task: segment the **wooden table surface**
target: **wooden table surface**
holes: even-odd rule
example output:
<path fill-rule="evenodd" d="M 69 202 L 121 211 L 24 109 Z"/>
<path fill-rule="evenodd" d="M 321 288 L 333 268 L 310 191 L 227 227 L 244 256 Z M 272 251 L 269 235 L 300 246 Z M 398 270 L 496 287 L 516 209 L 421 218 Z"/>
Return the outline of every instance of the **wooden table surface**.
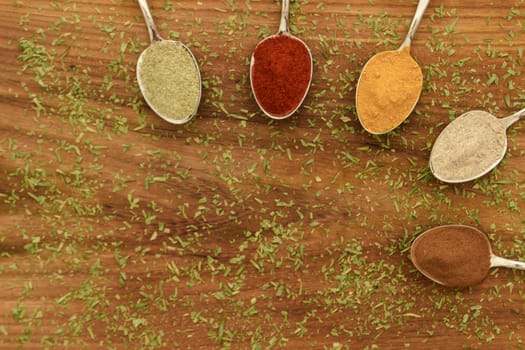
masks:
<path fill-rule="evenodd" d="M 463 290 L 446 289 L 429 281 L 415 270 L 409 259 L 409 245 L 420 232 L 440 224 L 461 223 L 478 227 L 489 235 L 496 254 L 524 261 L 525 135 L 519 122 L 509 130 L 509 151 L 497 169 L 481 179 L 460 185 L 448 185 L 435 180 L 426 166 L 433 141 L 450 120 L 471 109 L 484 109 L 502 117 L 525 107 L 523 61 L 525 4 L 517 0 L 432 0 L 413 41 L 412 52 L 424 72 L 424 90 L 414 113 L 403 125 L 387 135 L 373 136 L 362 130 L 355 113 L 355 84 L 364 63 L 376 52 L 399 47 L 415 11 L 415 0 L 296 1 L 291 4 L 291 30 L 310 46 L 315 61 L 313 85 L 301 109 L 289 119 L 272 122 L 259 111 L 249 89 L 248 60 L 258 40 L 278 30 L 280 6 L 278 1 L 192 0 L 149 0 L 161 35 L 187 43 L 199 61 L 203 80 L 203 96 L 197 117 L 183 126 L 170 125 L 154 115 L 143 103 L 135 77 L 135 60 L 149 42 L 139 5 L 133 0 L 4 0 L 0 2 L 0 211 L 0 348 L 5 349 L 175 349 L 277 349 L 521 349 L 525 338 L 525 275 L 519 271 L 496 269 L 479 285 Z"/>

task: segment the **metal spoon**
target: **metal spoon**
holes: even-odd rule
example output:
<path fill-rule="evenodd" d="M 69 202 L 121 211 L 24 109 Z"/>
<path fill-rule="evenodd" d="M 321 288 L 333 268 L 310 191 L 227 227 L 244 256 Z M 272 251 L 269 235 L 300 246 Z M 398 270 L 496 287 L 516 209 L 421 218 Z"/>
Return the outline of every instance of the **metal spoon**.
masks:
<path fill-rule="evenodd" d="M 429 4 L 430 0 L 420 0 L 416 9 L 416 11 L 406 36 L 400 47 L 396 50 L 385 51 L 378 53 L 369 59 L 364 66 L 356 87 L 356 106 L 358 118 L 363 128 L 369 133 L 378 135 L 388 133 L 400 125 L 411 113 L 415 107 L 421 93 L 422 85 L 422 73 L 420 68 L 415 60 L 411 56 L 409 57 L 419 69 L 418 75 L 421 76 L 421 86 L 418 92 L 412 96 L 413 100 L 413 103 L 408 111 L 400 118 L 395 118 L 400 121 L 385 130 L 371 130 L 369 126 L 368 127 L 359 114 L 360 104 L 366 104 L 375 103 L 378 101 L 359 101 L 359 90 L 362 83 L 363 77 L 369 67 L 375 64 L 375 61 L 382 55 L 398 55 L 406 49 L 408 56 L 409 54 L 410 46 L 415 33 L 423 17 L 425 11 Z M 391 113 L 393 112 L 385 109 L 384 113 Z"/>
<path fill-rule="evenodd" d="M 525 115 L 525 109 L 523 109 L 505 118 L 498 118 L 487 112 L 481 111 L 470 111 L 463 114 L 450 123 L 439 135 L 434 144 L 430 155 L 429 164 L 430 170 L 436 178 L 444 182 L 453 183 L 458 183 L 470 181 L 478 178 L 486 174 L 496 167 L 504 157 L 507 149 L 506 130 L 523 116 Z M 500 127 L 496 128 L 487 128 L 491 131 L 484 135 L 480 142 L 476 147 L 479 151 L 485 150 L 489 142 L 499 147 L 498 152 L 491 153 L 486 159 L 476 160 L 470 160 L 478 165 L 479 170 L 475 173 L 466 170 L 468 165 L 465 160 L 459 161 L 460 157 L 465 148 L 460 140 L 464 140 L 468 131 L 462 126 L 465 122 L 466 118 L 474 118 L 474 115 L 478 115 L 479 120 L 471 126 L 478 129 L 483 126 L 493 124 Z M 447 159 L 440 159 L 438 155 L 444 155 L 446 148 L 449 155 Z M 451 173 L 450 167 L 454 162 L 456 173 Z"/>
<path fill-rule="evenodd" d="M 182 124 L 188 122 L 197 112 L 202 93 L 202 87 L 200 71 L 196 60 L 190 49 L 182 43 L 178 41 L 162 39 L 156 27 L 148 5 L 147 0 L 138 0 L 138 2 L 146 23 L 150 39 L 151 45 L 142 52 L 137 61 L 137 78 L 140 89 L 145 100 L 151 109 L 160 117 L 170 123 L 175 124 Z M 159 43 L 166 45 L 173 45 L 174 48 L 182 48 L 184 51 L 193 62 L 195 67 L 195 81 L 191 82 L 193 84 L 198 85 L 198 98 L 196 99 L 195 106 L 189 114 L 180 118 L 171 117 L 163 113 L 159 112 L 158 107 L 152 102 L 147 93 L 143 81 L 140 79 L 145 55 L 152 47 Z"/>
<path fill-rule="evenodd" d="M 290 0 L 282 0 L 282 5 L 280 23 L 279 29 L 277 33 L 264 39 L 258 43 L 251 57 L 250 68 L 250 78 L 251 88 L 259 108 L 269 117 L 273 119 L 284 119 L 289 117 L 296 112 L 306 97 L 311 84 L 313 71 L 312 57 L 311 52 L 307 45 L 300 39 L 290 33 L 289 28 L 289 10 Z M 290 107 L 284 115 L 274 113 L 267 110 L 261 102 L 253 83 L 254 75 L 254 68 L 257 63 L 255 59 L 255 53 L 259 47 L 265 44 L 269 40 L 280 37 L 281 36 L 287 36 L 295 40 L 302 45 L 307 53 L 310 66 L 309 80 L 307 85 L 306 85 L 301 100 L 295 105 Z"/>
<path fill-rule="evenodd" d="M 437 283 L 445 286 L 454 287 L 465 287 L 477 284 L 479 283 L 488 275 L 490 268 L 499 267 L 511 268 L 525 270 L 525 262 L 516 261 L 498 256 L 493 253 L 490 242 L 485 234 L 476 228 L 463 225 L 445 225 L 432 228 L 419 235 L 413 242 L 411 246 L 411 260 L 414 265 L 424 276 Z M 449 280 L 448 282 L 445 277 L 440 278 L 435 276 L 420 265 L 416 255 L 416 251 L 418 248 L 418 244 L 425 236 L 434 235 L 434 239 L 438 239 L 437 234 L 442 230 L 458 229 L 456 233 L 462 232 L 476 235 L 481 239 L 486 250 L 486 261 L 473 261 L 480 266 L 480 273 L 476 276 L 466 277 L 464 281 L 464 285 L 451 285 Z M 464 255 L 465 260 L 471 260 L 471 255 L 469 249 L 465 246 Z"/>

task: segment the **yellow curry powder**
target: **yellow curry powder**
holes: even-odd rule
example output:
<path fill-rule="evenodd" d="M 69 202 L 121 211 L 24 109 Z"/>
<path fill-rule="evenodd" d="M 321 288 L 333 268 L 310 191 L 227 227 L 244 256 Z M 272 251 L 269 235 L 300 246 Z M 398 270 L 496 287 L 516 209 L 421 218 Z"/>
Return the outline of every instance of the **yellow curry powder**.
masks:
<path fill-rule="evenodd" d="M 360 122 L 367 131 L 378 134 L 390 131 L 402 123 L 412 110 L 417 102 L 422 88 L 423 78 L 421 69 L 417 63 L 410 55 L 409 46 L 399 51 L 386 51 L 373 56 L 364 67 L 358 84 L 356 96 L 356 108 Z"/>

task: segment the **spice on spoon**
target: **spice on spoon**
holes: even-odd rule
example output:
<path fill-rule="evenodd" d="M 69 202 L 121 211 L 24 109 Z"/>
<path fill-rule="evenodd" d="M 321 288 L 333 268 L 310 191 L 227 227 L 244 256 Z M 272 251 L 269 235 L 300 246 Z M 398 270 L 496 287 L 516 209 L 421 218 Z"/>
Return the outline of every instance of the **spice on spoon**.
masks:
<path fill-rule="evenodd" d="M 429 163 L 431 169 L 435 176 L 444 181 L 451 182 L 459 182 L 468 180 L 482 175 L 500 161 L 506 150 L 506 125 L 486 111 L 470 111 L 457 118 L 445 128 L 436 140 L 432 149 Z"/>
<path fill-rule="evenodd" d="M 381 52 L 370 59 L 365 66 L 361 75 L 356 95 L 356 107 L 359 119 L 365 129 L 372 133 L 383 133 L 393 129 L 403 122 L 413 109 L 418 100 L 423 82 L 423 75 L 420 67 L 410 54 L 410 46 L 399 50 Z"/>
<path fill-rule="evenodd" d="M 267 38 L 259 43 L 253 53 L 253 62 L 251 72 L 251 81 L 253 92 L 260 107 L 267 113 L 274 117 L 280 118 L 285 117 L 292 113 L 302 102 L 310 85 L 312 70 L 311 55 L 303 42 L 287 34 L 283 33 Z"/>
<path fill-rule="evenodd" d="M 144 97 L 152 109 L 168 121 L 183 121 L 194 114 L 200 99 L 200 75 L 192 55 L 183 45 L 173 41 L 164 40 L 152 43 L 141 55 L 139 64 L 140 68 L 137 77 L 142 88 Z"/>
<path fill-rule="evenodd" d="M 313 67 L 311 52 L 305 43 L 291 34 L 289 30 L 289 12 L 290 0 L 282 0 L 281 18 L 278 33 L 263 40 L 257 45 L 251 57 L 250 68 L 250 81 L 253 94 L 260 109 L 269 117 L 275 119 L 283 119 L 292 115 L 300 106 L 306 97 L 311 83 Z"/>
<path fill-rule="evenodd" d="M 137 0 L 145 20 L 150 39 L 151 45 L 142 52 L 137 61 L 137 78 L 140 89 L 146 102 L 157 115 L 167 121 L 174 124 L 182 124 L 190 120 L 197 112 L 201 96 L 201 81 L 198 63 L 188 47 L 177 41 L 163 39 L 158 32 L 148 5 L 147 0 Z"/>
<path fill-rule="evenodd" d="M 359 121 L 365 130 L 373 134 L 384 134 L 399 126 L 410 114 L 417 103 L 421 92 L 423 81 L 423 75 L 420 67 L 410 54 L 410 46 L 413 38 L 430 0 L 419 0 L 415 13 L 405 39 L 397 50 L 381 52 L 372 57 L 365 65 L 358 81 L 356 92 L 356 108 Z"/>
<path fill-rule="evenodd" d="M 482 281 L 491 267 L 491 249 L 490 244 L 484 233 L 471 227 L 459 225 L 450 225 L 437 227 L 423 233 L 413 242 L 411 250 L 411 259 L 415 266 L 427 277 L 441 284 L 451 287 L 464 287 L 476 284 Z"/>

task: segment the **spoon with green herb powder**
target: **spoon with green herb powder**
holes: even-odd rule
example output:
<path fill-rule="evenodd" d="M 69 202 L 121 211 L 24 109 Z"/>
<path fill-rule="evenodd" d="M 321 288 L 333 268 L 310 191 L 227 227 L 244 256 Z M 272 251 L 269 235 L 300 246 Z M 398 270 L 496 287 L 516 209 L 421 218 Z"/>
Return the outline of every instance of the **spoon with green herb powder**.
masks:
<path fill-rule="evenodd" d="M 137 66 L 137 78 L 140 89 L 146 102 L 156 114 L 168 122 L 175 124 L 182 124 L 188 121 L 196 114 L 200 101 L 202 92 L 200 71 L 196 59 L 188 47 L 177 41 L 163 39 L 158 33 L 146 0 L 137 0 L 142 11 L 149 33 L 151 45 L 142 52 L 138 59 Z"/>
<path fill-rule="evenodd" d="M 506 152 L 507 146 L 506 129 L 525 115 L 525 108 L 505 118 L 498 118 L 487 112 L 478 110 L 470 111 L 463 114 L 450 123 L 441 133 L 435 141 L 430 155 L 429 166 L 434 176 L 441 181 L 451 183 L 459 183 L 474 180 L 486 174 L 496 167 L 503 158 Z"/>

